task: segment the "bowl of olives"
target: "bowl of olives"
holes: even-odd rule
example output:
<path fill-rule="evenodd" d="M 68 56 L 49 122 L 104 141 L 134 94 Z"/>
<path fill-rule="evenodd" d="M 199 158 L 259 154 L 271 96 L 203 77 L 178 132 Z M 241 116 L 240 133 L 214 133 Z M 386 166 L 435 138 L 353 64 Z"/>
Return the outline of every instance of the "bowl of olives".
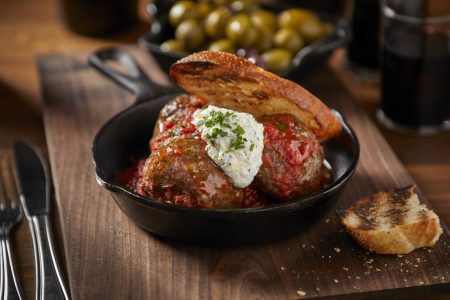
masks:
<path fill-rule="evenodd" d="M 206 0 L 155 1 L 149 4 L 148 11 L 152 19 L 150 31 L 139 39 L 139 44 L 153 54 L 160 67 L 167 73 L 173 63 L 190 53 L 206 50 L 229 52 L 245 57 L 261 67 L 282 76 L 293 80 L 306 74 L 321 64 L 334 49 L 345 45 L 350 41 L 351 33 L 348 22 L 338 16 L 296 7 L 262 4 L 255 0 Z"/>

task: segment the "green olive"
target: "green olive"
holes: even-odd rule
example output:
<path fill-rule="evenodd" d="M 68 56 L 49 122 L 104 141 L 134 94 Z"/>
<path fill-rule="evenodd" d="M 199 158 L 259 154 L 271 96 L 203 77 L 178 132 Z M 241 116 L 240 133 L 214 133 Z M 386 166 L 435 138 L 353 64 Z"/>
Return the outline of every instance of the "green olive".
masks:
<path fill-rule="evenodd" d="M 180 23 L 177 27 L 175 31 L 175 35 L 176 39 L 182 42 L 185 46 L 187 50 L 195 50 L 201 46 L 205 40 L 205 36 L 202 28 L 200 24 L 197 20 L 193 19 L 189 19 Z"/>
<path fill-rule="evenodd" d="M 231 3 L 231 7 L 233 11 L 240 12 L 249 12 L 255 10 L 259 8 L 258 2 L 254 0 L 236 0 Z"/>
<path fill-rule="evenodd" d="M 315 41 L 323 37 L 326 33 L 322 25 L 319 20 L 313 19 L 308 19 L 310 20 L 305 20 L 299 28 L 299 32 L 300 34 L 303 38 L 306 43 L 310 43 Z"/>
<path fill-rule="evenodd" d="M 258 32 L 255 28 L 251 26 L 250 19 L 248 14 L 241 13 L 230 18 L 226 26 L 226 36 L 232 41 L 239 46 L 244 47 L 249 47 L 255 44 L 258 38 Z"/>
<path fill-rule="evenodd" d="M 269 31 L 275 32 L 277 28 L 277 19 L 274 13 L 273 13 L 269 11 L 260 9 L 251 13 L 250 17 L 251 23 L 253 26 L 260 30 Z"/>
<path fill-rule="evenodd" d="M 168 17 L 169 17 L 169 23 L 174 27 L 178 26 L 181 22 L 187 19 L 192 18 L 196 18 L 198 15 L 196 4 L 196 2 L 183 0 L 176 3 L 171 7 Z"/>
<path fill-rule="evenodd" d="M 258 38 L 255 44 L 255 46 L 260 53 L 265 52 L 272 48 L 273 32 L 269 30 L 263 28 L 258 30 Z"/>
<path fill-rule="evenodd" d="M 272 72 L 279 72 L 284 70 L 288 68 L 291 64 L 292 59 L 292 55 L 291 52 L 285 49 L 278 48 L 274 48 L 274 49 L 268 51 L 262 54 L 261 58 L 267 66 L 268 70 Z"/>
<path fill-rule="evenodd" d="M 214 51 L 221 52 L 236 53 L 236 48 L 232 41 L 228 39 L 222 39 L 215 41 L 209 45 L 209 50 Z"/>
<path fill-rule="evenodd" d="M 184 46 L 182 42 L 178 40 L 172 39 L 171 39 L 164 42 L 160 45 L 160 49 L 165 52 L 173 52 L 171 51 L 180 52 L 185 52 Z"/>
<path fill-rule="evenodd" d="M 214 0 L 213 2 L 216 6 L 220 6 L 229 4 L 234 0 Z"/>
<path fill-rule="evenodd" d="M 208 2 L 199 2 L 197 5 L 197 6 L 198 17 L 201 19 L 205 18 L 213 9 L 213 6 Z"/>
<path fill-rule="evenodd" d="M 310 11 L 298 8 L 292 8 L 294 9 L 289 9 L 284 11 L 279 14 L 278 19 L 278 26 L 281 28 L 291 28 L 295 30 L 298 30 L 302 23 L 310 19 L 315 19 L 317 18 L 315 14 L 314 14 Z"/>
<path fill-rule="evenodd" d="M 214 39 L 224 38 L 225 34 L 225 27 L 228 21 L 231 16 L 230 10 L 224 7 L 219 7 L 210 13 L 206 18 L 204 24 L 205 31 L 208 36 Z"/>
<path fill-rule="evenodd" d="M 289 50 L 290 52 L 294 54 L 298 52 L 304 45 L 304 42 L 301 36 L 294 30 L 290 28 L 282 28 L 276 32 L 273 38 L 273 42 L 275 47 Z"/>

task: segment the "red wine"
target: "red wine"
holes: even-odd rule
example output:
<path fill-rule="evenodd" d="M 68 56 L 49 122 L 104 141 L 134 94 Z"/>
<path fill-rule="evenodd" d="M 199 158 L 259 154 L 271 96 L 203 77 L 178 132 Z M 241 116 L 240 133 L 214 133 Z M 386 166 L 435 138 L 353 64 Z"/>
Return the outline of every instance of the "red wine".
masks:
<path fill-rule="evenodd" d="M 429 38 L 422 40 L 420 44 L 408 43 L 408 39 L 401 39 L 402 47 L 395 49 L 386 45 L 383 57 L 383 73 L 382 110 L 387 117 L 396 123 L 410 127 L 433 126 L 438 126 L 450 117 L 450 53 L 448 37 Z"/>

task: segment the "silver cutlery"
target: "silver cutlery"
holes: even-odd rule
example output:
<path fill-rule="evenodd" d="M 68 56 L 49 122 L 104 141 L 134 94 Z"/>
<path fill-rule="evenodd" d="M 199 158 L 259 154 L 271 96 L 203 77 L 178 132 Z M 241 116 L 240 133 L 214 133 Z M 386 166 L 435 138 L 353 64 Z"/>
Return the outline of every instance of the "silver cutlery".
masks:
<path fill-rule="evenodd" d="M 0 269 L 0 295 L 2 300 L 11 299 L 23 299 L 23 294 L 21 286 L 18 280 L 17 274 L 13 263 L 9 238 L 11 230 L 19 223 L 22 217 L 22 212 L 20 206 L 12 169 L 5 156 L 1 161 L 0 176 L 0 250 L 1 256 Z M 4 176 L 4 171 L 8 175 Z M 9 204 L 8 198 L 11 199 Z"/>
<path fill-rule="evenodd" d="M 34 256 L 36 272 L 36 299 L 69 299 L 69 291 L 67 287 L 57 260 L 56 253 L 51 232 L 49 215 L 50 209 L 51 179 L 47 164 L 43 156 L 35 147 L 23 142 L 16 142 L 13 147 L 17 170 L 19 189 L 22 207 L 27 218 L 32 236 Z"/>

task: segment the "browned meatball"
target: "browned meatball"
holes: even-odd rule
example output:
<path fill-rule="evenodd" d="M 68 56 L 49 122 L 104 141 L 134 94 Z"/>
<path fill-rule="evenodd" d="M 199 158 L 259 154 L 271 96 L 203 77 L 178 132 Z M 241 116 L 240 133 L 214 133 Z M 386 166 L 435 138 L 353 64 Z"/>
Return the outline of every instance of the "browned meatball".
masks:
<path fill-rule="evenodd" d="M 323 184 L 322 172 L 323 160 L 323 151 L 321 146 L 313 134 L 306 130 L 298 120 L 293 116 L 289 114 L 275 114 L 261 117 L 259 121 L 264 125 L 264 148 L 262 156 L 262 164 L 256 178 L 256 183 L 261 190 L 279 201 L 285 201 L 295 199 L 299 197 L 307 195 L 319 190 Z"/>
<path fill-rule="evenodd" d="M 177 97 L 166 104 L 161 111 L 157 122 L 154 129 L 153 136 L 150 142 L 152 152 L 163 143 L 167 140 L 175 137 L 189 135 L 198 135 L 195 126 L 191 123 L 194 112 L 205 105 L 204 101 L 198 97 L 184 94 Z"/>
<path fill-rule="evenodd" d="M 244 194 L 243 189 L 239 189 L 234 187 L 227 176 L 223 173 L 221 169 L 215 165 L 208 155 L 205 149 L 206 143 L 200 139 L 190 136 L 183 136 L 170 139 L 155 149 L 146 162 L 142 183 L 143 192 L 155 199 L 187 207 L 214 208 L 229 208 L 242 207 L 244 199 Z"/>

